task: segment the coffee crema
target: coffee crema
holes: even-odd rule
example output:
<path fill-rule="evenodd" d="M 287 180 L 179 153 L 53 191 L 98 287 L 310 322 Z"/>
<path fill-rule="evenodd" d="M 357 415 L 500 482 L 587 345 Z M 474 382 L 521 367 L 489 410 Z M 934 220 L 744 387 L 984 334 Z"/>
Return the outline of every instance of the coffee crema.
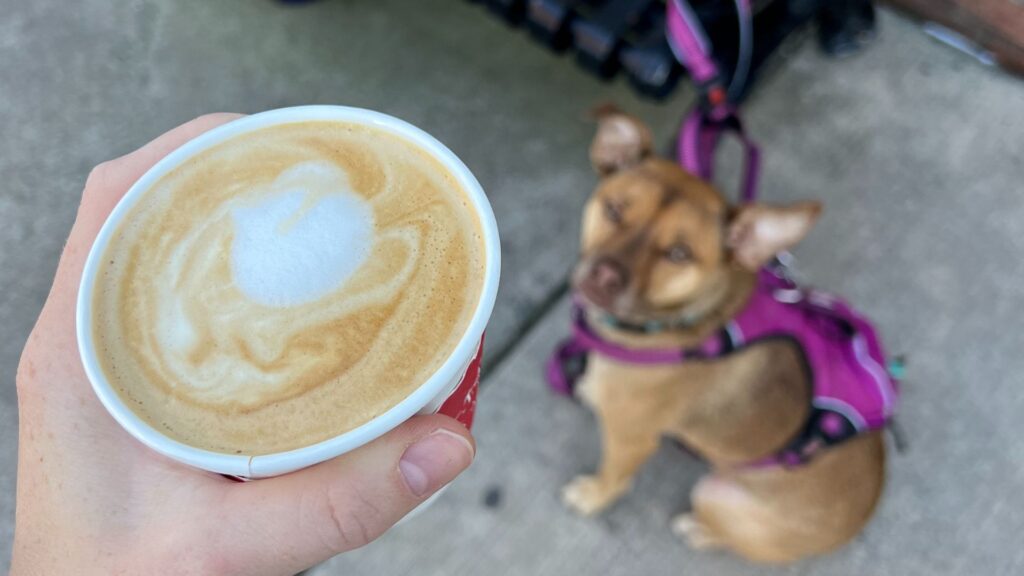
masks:
<path fill-rule="evenodd" d="M 162 177 L 134 204 L 111 237 L 100 266 L 93 303 L 94 336 L 101 369 L 126 405 L 154 428 L 189 446 L 230 454 L 262 455 L 307 446 L 353 429 L 396 405 L 430 377 L 452 352 L 468 326 L 481 295 L 485 263 L 481 226 L 467 195 L 453 175 L 425 150 L 397 135 L 361 124 L 335 121 L 306 121 L 268 127 L 245 133 L 197 154 Z"/>

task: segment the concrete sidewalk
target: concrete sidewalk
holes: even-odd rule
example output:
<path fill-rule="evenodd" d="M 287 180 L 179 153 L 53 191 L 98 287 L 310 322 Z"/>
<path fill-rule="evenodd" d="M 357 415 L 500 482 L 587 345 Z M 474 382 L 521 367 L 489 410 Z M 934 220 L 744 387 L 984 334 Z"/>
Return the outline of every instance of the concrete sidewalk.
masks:
<path fill-rule="evenodd" d="M 301 103 L 345 103 L 381 109 L 417 123 L 451 146 L 477 174 L 494 203 L 503 236 L 505 265 L 499 302 L 489 333 L 492 370 L 480 398 L 478 461 L 431 509 L 370 546 L 314 569 L 313 574 L 751 574 L 1014 574 L 1024 571 L 1024 552 L 1017 542 L 1024 531 L 1024 445 L 1018 440 L 1018 416 L 1024 409 L 1024 338 L 1013 328 L 1024 320 L 1024 194 L 1023 196 L 1024 85 L 928 41 L 911 23 L 883 12 L 880 41 L 852 61 L 826 61 L 809 42 L 791 44 L 744 111 L 751 131 L 766 147 L 762 194 L 771 201 L 822 198 L 827 213 L 798 253 L 801 270 L 819 286 L 840 291 L 877 321 L 891 351 L 909 354 L 910 368 L 902 421 L 911 442 L 907 454 L 891 458 L 891 482 L 878 515 L 859 539 L 839 553 L 785 569 L 760 571 L 724 554 L 692 553 L 668 534 L 668 518 L 682 508 L 702 467 L 667 448 L 645 469 L 633 493 L 599 520 L 580 520 L 564 510 L 555 498 L 562 483 L 596 463 L 598 446 L 592 419 L 582 408 L 547 395 L 539 376 L 542 358 L 567 330 L 561 286 L 574 259 L 579 208 L 595 182 L 585 158 L 592 130 L 583 115 L 592 104 L 612 99 L 651 122 L 659 142 L 667 142 L 691 94 L 684 90 L 665 106 L 638 101 L 623 84 L 603 84 L 495 21 L 480 6 L 448 0 L 353 2 L 331 0 L 289 10 L 269 1 L 237 3 L 84 0 L 75 7 L 53 0 L 13 5 L 0 22 L 0 134 L 0 322 L 7 330 L 0 344 L 0 574 L 7 569 L 12 531 L 17 421 L 14 376 L 18 355 L 46 293 L 89 166 L 138 146 L 171 126 L 213 109 L 250 111 Z M 729 174 L 737 150 L 726 147 L 723 173 Z"/>
<path fill-rule="evenodd" d="M 804 45 L 763 85 L 744 113 L 752 131 L 766 146 L 763 196 L 775 202 L 820 197 L 827 209 L 814 234 L 797 250 L 801 271 L 817 285 L 842 292 L 877 320 L 891 350 L 909 355 L 910 368 L 901 420 L 910 444 L 906 453 L 890 458 L 890 484 L 875 519 L 851 545 L 834 554 L 781 569 L 757 568 L 725 554 L 691 552 L 669 534 L 669 518 L 688 506 L 688 491 L 704 469 L 667 445 L 643 471 L 632 493 L 599 520 L 582 520 L 567 512 L 557 499 L 558 489 L 576 474 L 593 470 L 599 451 L 594 423 L 584 409 L 547 393 L 541 377 L 542 361 L 567 330 L 567 307 L 564 301 L 537 327 L 489 381 L 480 399 L 478 462 L 430 510 L 361 551 L 338 558 L 312 572 L 316 575 L 365 573 L 380 574 L 824 574 L 847 575 L 1018 574 L 1024 571 L 1024 553 L 1017 543 L 1024 526 L 1024 452 L 1017 421 L 1024 406 L 1019 350 L 1024 340 L 1013 327 L 1024 318 L 1018 304 L 1024 299 L 1022 167 L 1011 160 L 1024 152 L 1024 94 L 1018 82 L 979 68 L 925 40 L 908 22 L 885 15 L 881 42 L 854 60 L 839 63 L 823 59 L 811 44 Z"/>

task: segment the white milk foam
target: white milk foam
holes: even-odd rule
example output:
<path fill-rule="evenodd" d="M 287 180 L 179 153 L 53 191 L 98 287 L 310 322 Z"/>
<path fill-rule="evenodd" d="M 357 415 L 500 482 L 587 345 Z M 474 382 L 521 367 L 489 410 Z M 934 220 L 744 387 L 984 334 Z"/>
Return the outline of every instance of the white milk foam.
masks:
<path fill-rule="evenodd" d="M 362 264 L 372 248 L 374 229 L 372 209 L 363 199 L 351 191 L 347 175 L 338 168 L 324 163 L 308 162 L 285 171 L 271 186 L 271 191 L 258 204 L 233 208 L 231 212 L 234 228 L 234 240 L 231 251 L 231 268 L 235 283 L 246 296 L 267 306 L 291 306 L 315 300 L 341 286 Z"/>

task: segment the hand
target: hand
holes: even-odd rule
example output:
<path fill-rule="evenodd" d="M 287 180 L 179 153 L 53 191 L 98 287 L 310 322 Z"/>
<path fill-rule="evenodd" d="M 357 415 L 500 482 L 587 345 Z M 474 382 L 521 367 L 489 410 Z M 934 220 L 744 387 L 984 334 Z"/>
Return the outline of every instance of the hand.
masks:
<path fill-rule="evenodd" d="M 109 416 L 94 394 L 81 365 L 75 333 L 75 308 L 79 281 L 86 256 L 104 220 L 132 183 L 158 160 L 193 137 L 239 116 L 220 114 L 201 117 L 167 133 L 133 153 L 98 166 L 88 177 L 76 220 L 64 250 L 49 297 L 24 349 L 17 376 L 20 422 L 16 520 L 12 575 L 57 574 L 213 574 L 278 575 L 293 574 L 337 554 L 367 544 L 470 465 L 475 449 L 471 436 L 459 423 L 444 416 L 416 417 L 373 443 L 333 460 L 278 478 L 240 483 L 178 464 L 155 453 L 133 439 Z"/>

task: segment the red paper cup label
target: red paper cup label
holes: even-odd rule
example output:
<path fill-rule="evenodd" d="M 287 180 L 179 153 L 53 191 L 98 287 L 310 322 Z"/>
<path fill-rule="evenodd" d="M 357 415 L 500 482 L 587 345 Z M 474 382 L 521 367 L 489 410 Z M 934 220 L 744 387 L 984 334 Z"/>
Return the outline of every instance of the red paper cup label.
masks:
<path fill-rule="evenodd" d="M 483 352 L 483 340 L 482 338 L 477 351 L 470 363 L 460 383 L 439 409 L 438 413 L 452 417 L 464 425 L 467 429 L 471 430 L 474 417 L 480 378 L 481 361 Z"/>

